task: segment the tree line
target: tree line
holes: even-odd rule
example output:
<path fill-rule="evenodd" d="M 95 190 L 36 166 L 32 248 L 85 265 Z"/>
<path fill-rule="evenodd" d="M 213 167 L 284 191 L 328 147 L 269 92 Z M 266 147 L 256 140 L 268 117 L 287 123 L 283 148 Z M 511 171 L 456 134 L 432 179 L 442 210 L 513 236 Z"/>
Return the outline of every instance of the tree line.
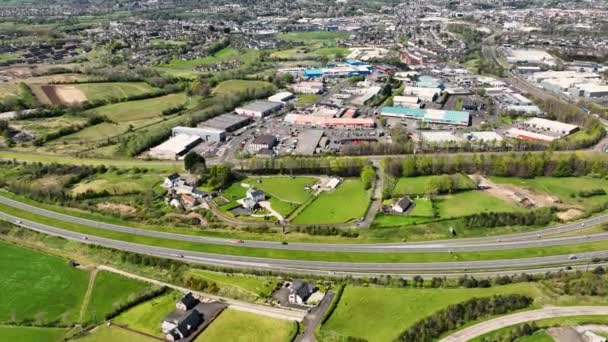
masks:
<path fill-rule="evenodd" d="M 429 342 L 433 341 L 444 333 L 461 327 L 469 322 L 485 317 L 496 315 L 502 315 L 511 312 L 529 307 L 533 302 L 533 298 L 526 296 L 515 294 L 509 295 L 496 295 L 491 297 L 473 298 L 464 302 L 451 305 L 444 309 L 440 310 L 432 315 L 421 320 L 416 323 L 397 338 L 396 341 L 407 342 Z"/>
<path fill-rule="evenodd" d="M 325 174 L 336 175 L 346 177 L 358 177 L 365 166 L 370 164 L 369 160 L 363 158 L 349 157 L 328 157 L 320 158 L 297 156 L 291 156 L 279 158 L 257 158 L 255 157 L 240 161 L 237 166 L 241 171 L 256 174 L 284 174 L 288 175 L 297 174 Z"/>
<path fill-rule="evenodd" d="M 554 153 L 550 152 L 534 153 L 486 154 L 427 155 L 409 156 L 401 158 L 387 158 L 383 160 L 384 172 L 393 177 L 411 177 L 427 175 L 453 174 L 459 172 L 469 174 L 480 173 L 485 175 L 494 176 L 529 178 L 540 176 L 561 177 L 595 175 L 602 177 L 608 175 L 608 156 L 590 153 Z"/>

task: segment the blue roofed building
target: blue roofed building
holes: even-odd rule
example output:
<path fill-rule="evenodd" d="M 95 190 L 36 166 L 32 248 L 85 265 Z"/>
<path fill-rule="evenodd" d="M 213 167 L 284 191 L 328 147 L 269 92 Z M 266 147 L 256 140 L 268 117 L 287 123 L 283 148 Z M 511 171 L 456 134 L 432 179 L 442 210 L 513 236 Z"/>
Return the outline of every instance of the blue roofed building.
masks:
<path fill-rule="evenodd" d="M 430 123 L 439 124 L 444 124 L 464 126 L 471 126 L 471 117 L 469 112 L 463 111 L 452 111 L 429 109 L 394 107 L 384 106 L 381 111 L 380 115 L 389 117 L 393 117 L 417 120 Z"/>
<path fill-rule="evenodd" d="M 304 71 L 304 76 L 308 78 L 313 78 L 322 77 L 323 75 L 323 70 L 319 68 L 315 68 L 311 69 L 308 69 Z"/>

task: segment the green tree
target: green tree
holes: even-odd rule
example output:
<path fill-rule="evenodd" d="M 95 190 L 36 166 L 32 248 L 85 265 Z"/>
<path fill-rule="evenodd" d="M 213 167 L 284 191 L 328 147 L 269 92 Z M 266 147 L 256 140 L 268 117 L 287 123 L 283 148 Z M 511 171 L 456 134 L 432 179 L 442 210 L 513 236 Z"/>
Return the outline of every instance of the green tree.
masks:
<path fill-rule="evenodd" d="M 360 175 L 360 177 L 364 187 L 366 190 L 371 188 L 373 184 L 375 177 L 375 172 L 372 166 L 368 165 L 367 165 L 362 168 Z"/>
<path fill-rule="evenodd" d="M 197 170 L 201 168 L 204 169 L 206 168 L 206 163 L 204 158 L 197 153 L 193 152 L 190 152 L 185 156 L 184 161 L 184 167 L 187 171 L 191 172 L 195 172 Z"/>

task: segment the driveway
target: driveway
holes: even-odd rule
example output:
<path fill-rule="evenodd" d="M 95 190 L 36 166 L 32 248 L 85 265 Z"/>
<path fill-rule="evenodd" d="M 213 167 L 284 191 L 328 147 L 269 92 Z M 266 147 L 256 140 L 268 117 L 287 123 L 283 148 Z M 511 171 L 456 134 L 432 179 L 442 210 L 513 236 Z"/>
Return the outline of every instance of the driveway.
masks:
<path fill-rule="evenodd" d="M 439 341 L 441 342 L 465 342 L 482 335 L 502 328 L 527 322 L 530 322 L 549 318 L 575 316 L 598 315 L 608 315 L 608 306 L 581 306 L 577 307 L 548 307 L 536 310 L 522 312 L 504 316 L 486 321 L 469 327 L 452 334 Z"/>
<path fill-rule="evenodd" d="M 329 308 L 336 294 L 332 291 L 328 291 L 320 303 L 315 307 L 311 309 L 302 322 L 305 326 L 303 334 L 298 336 L 295 341 L 298 342 L 315 342 L 317 341 L 315 337 L 314 332 L 321 321 L 323 317 Z"/>

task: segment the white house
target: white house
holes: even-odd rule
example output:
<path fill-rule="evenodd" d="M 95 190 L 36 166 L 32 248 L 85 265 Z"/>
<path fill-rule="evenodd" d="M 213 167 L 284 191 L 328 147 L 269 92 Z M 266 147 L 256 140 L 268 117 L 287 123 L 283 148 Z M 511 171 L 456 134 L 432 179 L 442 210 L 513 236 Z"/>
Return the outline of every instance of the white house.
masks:
<path fill-rule="evenodd" d="M 405 212 L 412 206 L 412 202 L 408 196 L 404 196 L 404 197 L 395 202 L 392 206 L 392 210 L 397 213 L 403 214 Z"/>
<path fill-rule="evenodd" d="M 288 299 L 290 303 L 299 304 L 305 304 L 309 297 L 316 291 L 315 287 L 311 284 L 300 280 L 296 280 L 292 282 L 292 283 L 289 289 L 289 295 Z"/>

